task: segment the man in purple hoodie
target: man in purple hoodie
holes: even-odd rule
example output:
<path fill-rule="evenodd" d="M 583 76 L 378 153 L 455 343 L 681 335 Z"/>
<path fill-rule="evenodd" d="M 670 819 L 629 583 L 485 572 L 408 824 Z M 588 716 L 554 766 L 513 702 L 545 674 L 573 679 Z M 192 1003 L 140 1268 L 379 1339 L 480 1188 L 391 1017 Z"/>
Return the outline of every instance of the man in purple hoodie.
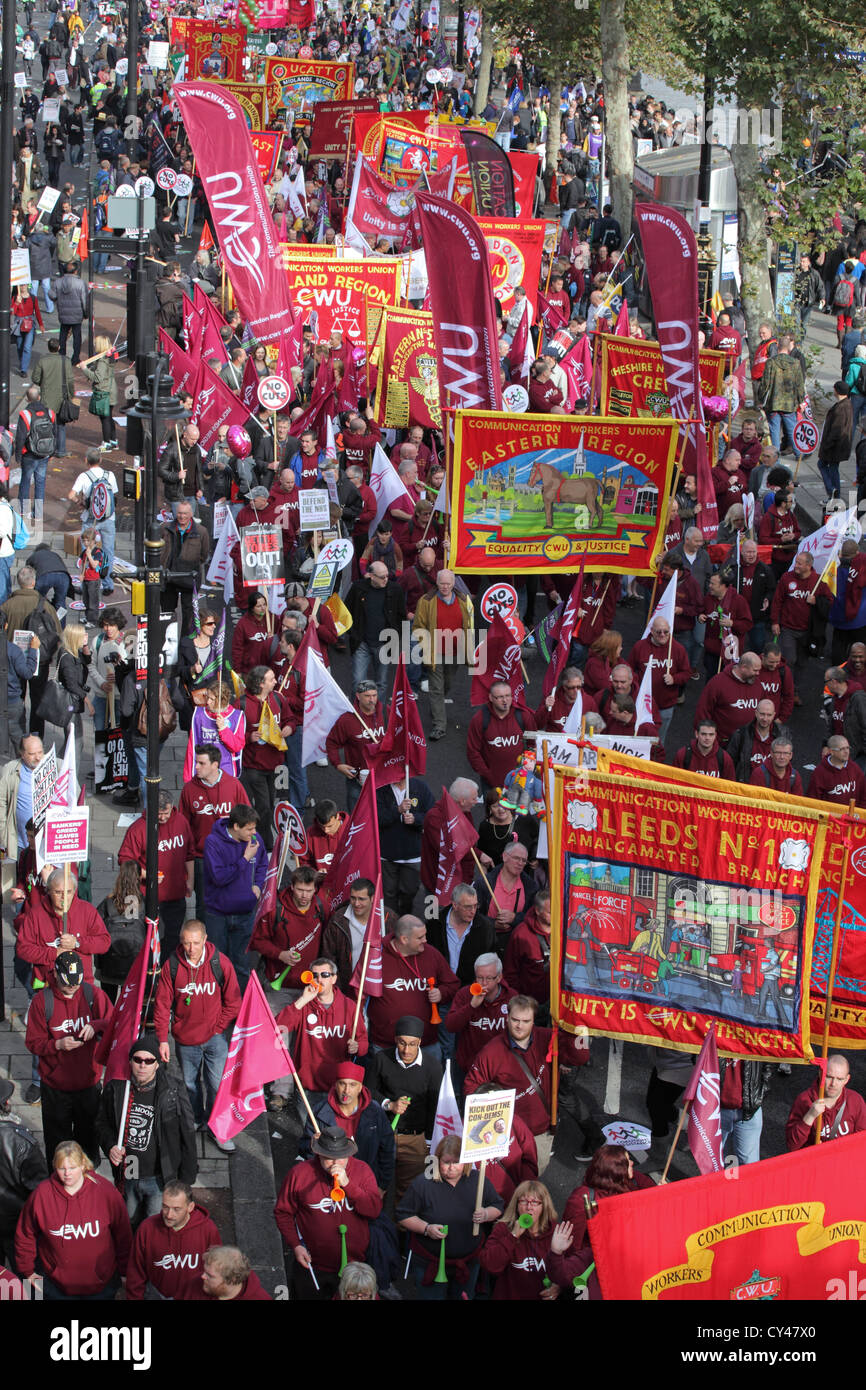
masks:
<path fill-rule="evenodd" d="M 256 832 L 258 813 L 249 805 L 235 805 L 226 820 L 219 820 L 205 840 L 203 858 L 204 918 L 208 936 L 217 949 L 228 956 L 235 970 L 242 994 L 250 974 L 247 948 L 252 931 L 253 917 L 264 887 L 268 864 L 268 855 L 261 836 Z"/>

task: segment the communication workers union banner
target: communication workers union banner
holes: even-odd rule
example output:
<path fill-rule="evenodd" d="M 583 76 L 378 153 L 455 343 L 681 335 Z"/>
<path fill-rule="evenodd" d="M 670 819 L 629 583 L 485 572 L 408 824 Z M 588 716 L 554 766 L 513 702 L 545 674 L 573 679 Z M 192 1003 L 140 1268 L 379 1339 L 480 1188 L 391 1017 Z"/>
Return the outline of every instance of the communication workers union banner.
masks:
<path fill-rule="evenodd" d="M 676 421 L 617 420 L 593 417 L 516 414 L 478 410 L 457 412 L 452 497 L 452 566 L 461 573 L 577 571 L 583 563 L 588 571 L 650 575 L 663 538 L 663 502 L 668 494 L 677 444 Z"/>
<path fill-rule="evenodd" d="M 605 333 L 600 339 L 602 351 L 600 413 L 605 415 L 651 417 L 669 416 L 672 412 L 661 349 L 658 342 L 618 338 Z M 699 353 L 699 369 L 702 395 L 721 395 L 724 376 L 725 353 L 702 348 Z"/>
<path fill-rule="evenodd" d="M 811 1059 L 808 997 L 816 902 L 824 852 L 827 815 L 778 801 L 764 805 L 732 793 L 729 784 L 700 788 L 643 778 L 626 779 L 599 772 L 579 776 L 557 768 L 555 805 L 561 853 L 551 859 L 555 931 L 551 965 L 559 986 L 551 995 L 560 1026 L 697 1052 L 713 1022 L 721 1054 L 782 1060 Z"/>
<path fill-rule="evenodd" d="M 854 1134 L 844 1139 L 738 1167 L 731 1181 L 731 1170 L 623 1195 L 602 1203 L 587 1227 L 604 1300 L 691 1301 L 832 1301 L 862 1297 L 863 1253 L 866 1243 L 866 1134 Z M 724 1356 L 739 1344 L 727 1342 Z"/>
<path fill-rule="evenodd" d="M 827 831 L 815 912 L 815 930 L 811 969 L 810 1006 L 812 1043 L 818 1046 L 822 1041 L 826 1009 L 826 993 L 846 836 L 852 842 L 840 927 L 841 936 L 830 1016 L 829 1045 L 855 1050 L 866 1049 L 866 813 L 856 810 L 850 818 L 841 807 L 834 808 L 831 804 L 787 796 L 783 804 L 789 808 L 802 807 L 827 817 Z M 599 754 L 598 769 L 621 778 L 647 776 L 646 762 L 605 750 Z M 704 779 L 687 771 L 654 763 L 649 773 L 653 780 L 702 787 Z M 719 788 L 765 805 L 777 805 L 779 797 L 766 787 L 719 782 Z"/>
<path fill-rule="evenodd" d="M 319 341 L 326 341 L 334 329 L 359 344 L 365 343 L 365 305 L 369 302 L 395 306 L 400 298 L 401 264 L 396 258 L 355 258 L 328 256 L 312 257 L 306 253 L 310 248 L 302 249 L 290 244 L 283 248 L 283 260 L 292 302 L 307 323 L 316 314 Z"/>

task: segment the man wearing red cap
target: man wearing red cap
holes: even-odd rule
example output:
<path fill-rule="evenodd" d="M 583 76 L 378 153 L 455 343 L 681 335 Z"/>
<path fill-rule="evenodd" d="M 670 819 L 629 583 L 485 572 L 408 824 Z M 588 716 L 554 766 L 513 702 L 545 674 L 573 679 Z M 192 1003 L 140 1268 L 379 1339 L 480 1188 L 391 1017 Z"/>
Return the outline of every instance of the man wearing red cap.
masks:
<path fill-rule="evenodd" d="M 368 1049 L 367 1029 L 360 1013 L 354 1038 L 352 1029 L 357 1005 L 336 988 L 337 966 L 333 961 L 319 956 L 311 965 L 312 979 L 295 1002 L 288 1005 L 277 1014 L 276 1022 L 288 1035 L 295 1033 L 294 1062 L 313 1111 L 326 1099 L 337 1074 L 337 1066 L 349 1057 L 365 1056 Z M 284 1078 L 273 1085 L 271 1096 L 289 1095 L 291 1078 Z M 307 1118 L 305 1108 L 301 1119 Z"/>
<path fill-rule="evenodd" d="M 371 1168 L 383 1198 L 394 1175 L 395 1159 L 395 1138 L 391 1124 L 382 1107 L 372 1099 L 369 1089 L 364 1085 L 365 1069 L 350 1061 L 344 1061 L 337 1065 L 335 1080 L 327 1095 L 314 1110 L 320 1129 L 338 1126 L 356 1143 L 358 1157 Z M 306 1131 L 301 1141 L 300 1152 L 303 1157 L 309 1157 L 311 1151 L 310 1142 L 313 1131 L 311 1123 L 307 1120 Z"/>

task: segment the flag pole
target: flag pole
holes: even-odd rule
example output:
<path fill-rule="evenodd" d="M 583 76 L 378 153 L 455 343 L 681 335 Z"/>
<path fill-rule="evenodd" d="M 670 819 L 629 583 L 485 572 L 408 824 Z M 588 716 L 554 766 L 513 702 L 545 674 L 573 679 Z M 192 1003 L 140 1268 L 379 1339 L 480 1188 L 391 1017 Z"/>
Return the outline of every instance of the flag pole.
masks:
<path fill-rule="evenodd" d="M 548 859 L 555 843 L 550 803 L 550 793 L 549 776 L 552 766 L 549 751 L 549 741 L 545 738 L 542 743 L 543 782 L 545 815 L 548 843 Z M 555 1016 L 552 1020 L 551 1055 L 551 1104 L 550 1108 L 551 1128 L 556 1126 L 558 1115 L 558 1094 L 559 1082 L 558 1049 L 558 1026 Z M 558 986 L 556 982 L 551 981 L 551 997 Z"/>
<path fill-rule="evenodd" d="M 363 998 L 363 994 L 369 960 L 370 950 L 370 942 L 365 942 L 362 969 L 361 973 L 350 1041 L 355 1043 L 360 1014 Z"/>
<path fill-rule="evenodd" d="M 821 1047 L 821 1054 L 826 1063 L 829 1050 L 829 1039 L 832 1005 L 840 946 L 842 912 L 852 844 L 850 835 L 846 835 L 839 884 L 831 953 L 826 990 L 824 1024 Z M 821 1079 L 819 1085 L 818 1099 L 824 1099 L 826 1072 L 826 1064 L 821 1072 Z M 822 1116 L 819 1116 L 816 1126 L 814 1143 L 818 1145 L 821 1141 Z M 851 798 L 845 820 L 848 827 L 853 814 L 855 802 Z"/>
<path fill-rule="evenodd" d="M 668 1173 L 689 1107 L 690 1102 L 686 1102 L 681 1109 L 678 1123 L 669 1154 L 660 1181 L 660 1185 L 666 1182 Z"/>
<path fill-rule="evenodd" d="M 488 891 L 490 894 L 492 903 L 496 906 L 497 912 L 502 910 L 480 861 L 473 846 L 470 850 L 472 857 Z"/>
<path fill-rule="evenodd" d="M 487 1160 L 483 1158 L 480 1162 L 476 1192 L 475 1210 L 480 1210 L 481 1202 L 486 1175 Z M 480 1227 L 477 1223 L 473 1223 L 472 1232 L 473 1236 L 478 1236 L 480 1232 Z"/>
<path fill-rule="evenodd" d="M 293 1061 L 287 1049 L 286 1050 L 286 1055 L 289 1061 L 291 1073 L 296 1087 L 310 1119 L 315 1137 L 320 1137 L 320 1129 L 312 1110 L 306 1093 L 299 1076 Z"/>

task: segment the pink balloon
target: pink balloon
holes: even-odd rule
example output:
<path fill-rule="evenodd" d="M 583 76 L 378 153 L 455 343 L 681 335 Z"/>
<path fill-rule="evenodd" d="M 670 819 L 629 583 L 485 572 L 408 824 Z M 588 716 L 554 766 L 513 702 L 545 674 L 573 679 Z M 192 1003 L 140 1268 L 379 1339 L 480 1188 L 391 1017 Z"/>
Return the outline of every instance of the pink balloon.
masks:
<path fill-rule="evenodd" d="M 729 403 L 727 398 L 723 396 L 702 396 L 702 402 L 705 420 L 713 424 L 719 423 L 727 418 L 729 409 Z"/>
<path fill-rule="evenodd" d="M 227 431 L 227 444 L 232 453 L 236 458 L 243 459 L 250 455 L 252 448 L 250 437 L 243 427 L 233 424 Z"/>

